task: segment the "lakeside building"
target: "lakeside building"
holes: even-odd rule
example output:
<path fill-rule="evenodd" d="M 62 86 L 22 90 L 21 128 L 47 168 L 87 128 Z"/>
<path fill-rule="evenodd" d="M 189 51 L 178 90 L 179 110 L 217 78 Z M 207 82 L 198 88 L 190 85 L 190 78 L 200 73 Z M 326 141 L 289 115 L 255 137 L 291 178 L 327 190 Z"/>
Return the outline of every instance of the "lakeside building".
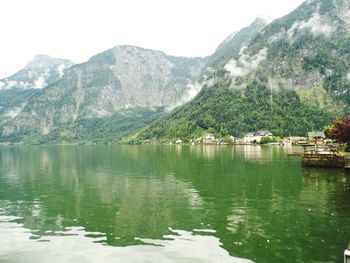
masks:
<path fill-rule="evenodd" d="M 312 131 L 314 132 L 308 132 L 307 135 L 308 138 L 317 140 L 321 140 L 326 138 L 325 133 L 321 131 L 315 131 L 317 132 Z"/>
<path fill-rule="evenodd" d="M 294 136 L 290 136 L 285 138 L 284 138 L 282 142 L 285 145 L 292 145 L 307 144 L 307 141 L 305 137 Z"/>
<path fill-rule="evenodd" d="M 190 144 L 193 145 L 203 144 L 204 145 L 213 145 L 211 144 L 220 145 L 225 145 L 234 144 L 236 140 L 236 138 L 231 135 L 231 136 L 224 138 L 217 138 L 211 133 L 206 133 L 203 137 L 199 137 L 195 139 L 190 140 Z"/>
<path fill-rule="evenodd" d="M 175 142 L 175 144 L 183 144 L 183 140 L 179 139 L 178 138 Z"/>
<path fill-rule="evenodd" d="M 262 137 L 273 137 L 273 134 L 271 132 L 267 131 L 256 131 L 258 132 L 254 132 L 248 133 L 244 136 L 243 141 L 245 144 L 260 143 Z"/>
<path fill-rule="evenodd" d="M 203 144 L 213 144 L 215 141 L 216 140 L 214 135 L 210 133 L 207 133 L 203 139 Z"/>

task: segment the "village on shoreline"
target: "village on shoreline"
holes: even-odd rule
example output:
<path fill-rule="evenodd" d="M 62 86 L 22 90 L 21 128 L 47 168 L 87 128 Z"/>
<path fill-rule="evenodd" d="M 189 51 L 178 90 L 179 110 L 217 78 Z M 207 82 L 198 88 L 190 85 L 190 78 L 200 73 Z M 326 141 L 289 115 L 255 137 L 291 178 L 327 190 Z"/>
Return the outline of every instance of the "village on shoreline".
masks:
<path fill-rule="evenodd" d="M 247 133 L 243 138 L 236 138 L 232 136 L 228 136 L 225 138 L 217 138 L 211 133 L 207 133 L 202 137 L 190 140 L 188 144 L 191 145 L 255 145 L 263 146 L 262 145 L 270 146 L 268 145 L 285 146 L 303 146 L 303 152 L 298 151 L 288 153 L 289 156 L 301 156 L 301 165 L 306 167 L 329 168 L 343 168 L 350 172 L 350 154 L 345 152 L 346 145 L 337 143 L 335 140 L 329 139 L 323 131 L 318 131 L 308 132 L 305 137 L 299 136 L 290 136 L 282 138 L 274 135 L 270 131 L 260 130 L 261 131 Z M 167 143 L 178 145 L 187 144 L 179 138 L 173 142 Z"/>
<path fill-rule="evenodd" d="M 334 142 L 330 139 L 327 139 L 325 133 L 322 131 L 317 131 L 309 132 L 304 136 L 295 136 L 281 137 L 273 135 L 271 132 L 264 130 L 259 131 L 246 133 L 243 138 L 237 138 L 233 136 L 220 137 L 216 137 L 213 133 L 207 132 L 201 137 L 200 137 L 186 141 L 180 138 L 173 141 L 169 141 L 161 144 L 173 144 L 180 145 L 184 144 L 193 145 L 282 145 L 298 145 L 302 146 L 316 144 L 325 144 Z M 159 143 L 155 140 L 147 140 L 143 143 L 155 144 Z"/>

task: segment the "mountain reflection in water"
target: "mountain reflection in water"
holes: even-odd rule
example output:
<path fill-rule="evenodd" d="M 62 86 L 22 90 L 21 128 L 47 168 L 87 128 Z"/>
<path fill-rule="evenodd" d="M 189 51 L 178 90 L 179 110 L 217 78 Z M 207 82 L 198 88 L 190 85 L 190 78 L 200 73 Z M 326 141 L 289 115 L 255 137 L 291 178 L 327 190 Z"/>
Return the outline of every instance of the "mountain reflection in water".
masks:
<path fill-rule="evenodd" d="M 350 203 L 349 176 L 340 170 L 301 169 L 300 158 L 287 156 L 285 147 L 237 146 L 148 146 L 46 146 L 0 147 L 0 211 L 1 221 L 0 262 L 19 262 L 17 258 L 23 258 L 29 262 L 54 262 L 56 254 L 57 262 L 108 262 L 118 259 L 125 262 L 242 262 L 245 258 L 259 262 L 285 262 L 287 258 L 294 262 L 340 262 L 350 234 Z"/>

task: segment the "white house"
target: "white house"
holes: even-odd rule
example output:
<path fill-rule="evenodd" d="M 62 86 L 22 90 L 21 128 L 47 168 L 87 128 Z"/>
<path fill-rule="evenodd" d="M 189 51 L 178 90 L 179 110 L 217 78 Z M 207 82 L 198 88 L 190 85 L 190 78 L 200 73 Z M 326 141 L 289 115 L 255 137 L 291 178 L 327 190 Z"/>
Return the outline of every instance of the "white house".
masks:
<path fill-rule="evenodd" d="M 248 133 L 244 136 L 243 141 L 245 143 L 252 143 L 255 139 L 254 133 Z"/>
<path fill-rule="evenodd" d="M 213 134 L 209 133 L 207 133 L 203 139 L 203 144 L 213 144 L 215 140 L 215 136 Z"/>
<path fill-rule="evenodd" d="M 256 131 L 258 132 L 247 133 L 244 137 L 243 141 L 248 144 L 253 143 L 260 143 L 262 137 L 267 137 L 265 136 L 271 137 L 274 135 L 271 132 L 267 131 Z"/>
<path fill-rule="evenodd" d="M 177 139 L 175 142 L 175 144 L 183 144 L 183 141 L 181 139 Z"/>
<path fill-rule="evenodd" d="M 326 137 L 324 132 L 320 131 L 315 131 L 317 132 L 308 132 L 307 135 L 308 138 L 319 140 L 320 139 L 325 139 Z"/>

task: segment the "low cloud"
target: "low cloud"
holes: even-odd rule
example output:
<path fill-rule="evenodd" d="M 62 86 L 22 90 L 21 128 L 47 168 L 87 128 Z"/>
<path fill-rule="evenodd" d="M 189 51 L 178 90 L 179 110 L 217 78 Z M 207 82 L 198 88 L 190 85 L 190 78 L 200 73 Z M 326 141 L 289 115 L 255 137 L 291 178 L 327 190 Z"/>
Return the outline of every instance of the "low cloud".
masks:
<path fill-rule="evenodd" d="M 7 88 L 12 88 L 13 87 L 18 86 L 18 82 L 16 81 L 8 81 L 7 86 Z"/>
<path fill-rule="evenodd" d="M 188 102 L 192 100 L 201 90 L 204 84 L 203 84 L 196 82 L 194 83 L 190 83 L 187 85 L 187 89 L 185 93 L 179 101 L 175 104 L 167 108 L 167 110 L 171 110 Z"/>
<path fill-rule="evenodd" d="M 347 80 L 350 81 L 350 71 L 347 75 Z"/>
<path fill-rule="evenodd" d="M 39 77 L 36 81 L 35 79 L 34 85 L 35 83 L 35 88 L 36 88 L 40 89 L 45 87 L 46 85 L 45 81 L 43 77 Z"/>
<path fill-rule="evenodd" d="M 187 86 L 187 89 L 185 94 L 183 96 L 178 103 L 176 103 L 175 107 L 182 105 L 190 101 L 199 93 L 203 86 L 203 85 L 197 82 L 193 83 L 189 83 Z"/>
<path fill-rule="evenodd" d="M 243 47 L 240 52 L 240 58 L 237 60 L 233 59 L 228 62 L 225 66 L 225 69 L 230 72 L 231 76 L 236 77 L 247 75 L 250 72 L 256 70 L 261 62 L 266 59 L 267 55 L 267 48 L 262 49 L 256 54 L 252 56 L 250 56 L 244 53 L 245 48 L 247 47 Z"/>
<path fill-rule="evenodd" d="M 202 85 L 196 82 L 197 83 L 192 84 L 192 83 L 187 85 L 188 89 L 184 97 L 183 98 L 184 103 L 185 103 L 192 100 L 200 91 L 202 89 Z"/>
<path fill-rule="evenodd" d="M 295 31 L 307 29 L 310 30 L 311 33 L 315 35 L 322 35 L 322 34 L 328 37 L 330 37 L 333 32 L 334 32 L 334 28 L 323 19 L 322 18 L 319 13 L 315 13 L 307 22 L 303 21 L 298 21 L 294 23 L 287 33 L 289 41 L 290 39 L 291 41 L 295 32 Z"/>
<path fill-rule="evenodd" d="M 9 81 L 5 80 L 5 82 L 0 82 L 0 90 L 4 90 L 9 89 L 14 87 L 18 87 L 19 85 L 20 84 L 16 81 Z"/>
<path fill-rule="evenodd" d="M 57 69 L 58 73 L 59 73 L 60 77 L 62 77 L 64 73 L 65 68 L 66 70 L 66 65 L 64 64 L 60 64 Z"/>

